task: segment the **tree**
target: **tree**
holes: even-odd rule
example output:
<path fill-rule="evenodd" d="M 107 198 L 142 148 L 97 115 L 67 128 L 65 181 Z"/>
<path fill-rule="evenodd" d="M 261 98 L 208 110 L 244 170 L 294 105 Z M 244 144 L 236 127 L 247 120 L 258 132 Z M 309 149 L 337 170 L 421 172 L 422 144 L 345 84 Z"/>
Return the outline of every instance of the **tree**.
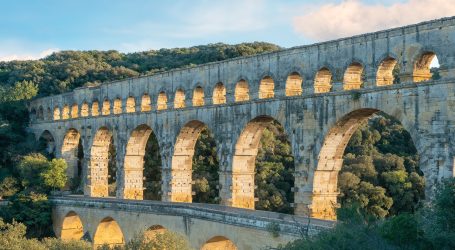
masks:
<path fill-rule="evenodd" d="M 67 165 L 65 160 L 61 159 L 52 159 L 52 161 L 48 164 L 47 168 L 43 170 L 40 174 L 40 175 L 44 182 L 44 185 L 53 189 L 60 189 L 64 187 L 67 183 L 68 179 L 66 173 Z"/>
<path fill-rule="evenodd" d="M 11 196 L 15 194 L 19 191 L 17 179 L 11 176 L 6 176 L 0 183 L 0 200 L 2 196 L 3 197 L 7 197 Z"/>

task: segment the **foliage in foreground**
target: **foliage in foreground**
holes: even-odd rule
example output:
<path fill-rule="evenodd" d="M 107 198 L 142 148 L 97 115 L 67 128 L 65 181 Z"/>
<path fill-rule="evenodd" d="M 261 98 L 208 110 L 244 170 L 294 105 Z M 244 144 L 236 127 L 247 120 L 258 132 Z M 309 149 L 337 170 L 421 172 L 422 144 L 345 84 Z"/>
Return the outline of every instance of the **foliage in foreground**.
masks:
<path fill-rule="evenodd" d="M 161 233 L 157 233 L 152 237 L 147 237 L 143 234 L 136 235 L 133 239 L 128 242 L 123 246 L 118 246 L 114 247 L 114 250 L 165 250 L 163 249 L 170 250 L 192 250 L 192 249 L 188 240 L 186 237 L 178 233 L 165 230 L 167 231 Z M 112 249 L 107 246 L 103 246 L 97 249 L 106 250 Z"/>
<path fill-rule="evenodd" d="M 340 221 L 334 229 L 319 234 L 313 237 L 305 237 L 278 248 L 282 250 L 327 249 L 455 249 L 455 177 L 444 181 L 438 188 L 435 201 L 429 204 L 414 214 L 408 214 L 404 213 L 390 218 L 377 220 L 375 216 L 370 214 L 358 206 L 352 206 L 340 209 L 338 214 Z"/>

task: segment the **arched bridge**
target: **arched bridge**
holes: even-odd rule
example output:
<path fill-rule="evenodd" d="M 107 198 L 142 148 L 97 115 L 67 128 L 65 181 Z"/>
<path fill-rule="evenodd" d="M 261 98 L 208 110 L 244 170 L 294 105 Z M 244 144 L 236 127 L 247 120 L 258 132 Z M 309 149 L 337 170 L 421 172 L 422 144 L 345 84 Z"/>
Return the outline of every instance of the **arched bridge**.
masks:
<path fill-rule="evenodd" d="M 334 219 L 337 200 L 337 177 L 343 161 L 343 152 L 351 136 L 360 124 L 377 112 L 381 111 L 396 118 L 410 134 L 420 156 L 420 167 L 426 176 L 426 197 L 431 197 L 437 181 L 454 175 L 455 123 L 455 18 L 447 18 L 399 28 L 248 57 L 244 57 L 115 82 L 95 87 L 80 88 L 69 93 L 33 100 L 30 104 L 31 117 L 30 130 L 48 142 L 49 149 L 55 151 L 56 156 L 66 159 L 70 167 L 68 173 L 72 177 L 81 177 L 85 197 L 108 197 L 108 152 L 110 145 L 116 148 L 117 180 L 117 198 L 139 200 L 143 199 L 143 167 L 146 142 L 152 133 L 157 137 L 162 164 L 161 197 L 165 202 L 192 202 L 192 161 L 196 141 L 202 129 L 208 128 L 214 136 L 219 164 L 219 196 L 222 205 L 248 209 L 255 209 L 254 184 L 255 161 L 262 132 L 272 121 L 281 124 L 290 142 L 295 165 L 294 178 L 294 214 L 323 219 Z M 431 62 L 436 56 L 440 62 L 436 73 L 430 70 Z M 83 161 L 77 158 L 83 152 Z"/>

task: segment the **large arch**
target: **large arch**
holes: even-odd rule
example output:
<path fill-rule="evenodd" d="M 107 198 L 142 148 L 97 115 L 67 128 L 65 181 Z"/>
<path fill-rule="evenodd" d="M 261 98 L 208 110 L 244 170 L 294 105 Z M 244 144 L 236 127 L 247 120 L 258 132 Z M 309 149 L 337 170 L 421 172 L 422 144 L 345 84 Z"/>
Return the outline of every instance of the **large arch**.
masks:
<path fill-rule="evenodd" d="M 64 217 L 60 234 L 60 238 L 63 240 L 79 240 L 83 237 L 84 233 L 83 225 L 81 220 L 78 214 L 72 211 L 71 211 Z"/>
<path fill-rule="evenodd" d="M 235 145 L 235 151 L 232 164 L 232 192 L 231 203 L 233 207 L 237 207 L 251 209 L 255 209 L 255 186 L 256 158 L 258 154 L 260 142 L 265 129 L 270 127 L 275 123 L 277 123 L 275 119 L 269 116 L 259 116 L 249 122 L 244 128 L 239 136 Z"/>
<path fill-rule="evenodd" d="M 133 130 L 129 138 L 126 148 L 126 154 L 124 160 L 124 166 L 123 170 L 124 182 L 123 198 L 128 199 L 133 199 L 142 200 L 144 197 L 144 181 L 146 180 L 144 176 L 144 164 L 145 160 L 144 158 L 146 151 L 146 147 L 150 137 L 153 136 L 156 141 L 156 138 L 152 130 L 149 126 L 142 124 L 144 125 L 140 125 Z"/>
<path fill-rule="evenodd" d="M 109 191 L 108 187 L 109 183 L 108 179 L 109 159 L 109 150 L 113 142 L 113 136 L 109 129 L 105 127 L 101 127 L 96 133 L 93 140 L 90 152 L 90 163 L 88 180 L 89 180 L 88 192 L 91 197 L 105 197 L 109 196 Z"/>
<path fill-rule="evenodd" d="M 44 131 L 43 131 L 38 140 L 39 140 L 39 146 L 40 150 L 44 151 L 46 154 L 52 158 L 56 157 L 55 156 L 55 150 L 56 148 L 55 141 L 54 137 L 50 131 L 46 130 Z"/>
<path fill-rule="evenodd" d="M 172 169 L 171 173 L 172 177 L 171 188 L 171 195 L 170 200 L 176 202 L 192 202 L 192 165 L 196 142 L 202 130 L 207 126 L 202 122 L 194 120 L 189 122 L 181 129 L 174 146 L 174 151 L 172 159 Z"/>
<path fill-rule="evenodd" d="M 347 114 L 334 124 L 326 134 L 321 148 L 319 154 L 316 168 L 314 172 L 312 181 L 311 202 L 309 216 L 322 219 L 336 219 L 336 209 L 338 206 L 337 199 L 339 194 L 338 187 L 338 175 L 343 165 L 344 153 L 347 146 L 352 136 L 357 130 L 362 125 L 371 117 L 381 111 L 376 109 L 366 108 L 353 111 Z"/>
<path fill-rule="evenodd" d="M 102 220 L 97 227 L 96 231 L 93 238 L 93 242 L 94 250 L 101 246 L 105 244 L 111 247 L 120 246 L 125 244 L 124 236 L 120 227 L 118 223 L 111 217 L 107 217 Z"/>
<path fill-rule="evenodd" d="M 201 246 L 201 250 L 236 250 L 238 249 L 234 243 L 234 242 L 223 236 L 215 236 L 206 241 L 202 247 Z"/>
<path fill-rule="evenodd" d="M 82 170 L 82 164 L 80 156 L 81 156 L 82 146 L 81 135 L 76 129 L 72 128 L 67 131 L 63 140 L 61 151 L 61 156 L 66 162 L 68 167 L 67 170 L 67 174 L 70 180 L 70 183 L 72 184 L 79 185 L 78 180 L 80 179 Z"/>

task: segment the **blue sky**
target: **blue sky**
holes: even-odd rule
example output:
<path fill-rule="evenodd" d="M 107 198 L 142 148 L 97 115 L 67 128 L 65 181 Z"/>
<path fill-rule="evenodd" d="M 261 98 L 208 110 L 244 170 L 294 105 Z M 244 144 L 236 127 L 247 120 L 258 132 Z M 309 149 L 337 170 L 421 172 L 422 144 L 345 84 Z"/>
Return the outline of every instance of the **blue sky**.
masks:
<path fill-rule="evenodd" d="M 223 1 L 193 0 L 189 1 L 177 0 L 158 1 L 134 0 L 14 0 L 0 0 L 2 12 L 0 16 L 0 60 L 25 59 L 39 58 L 57 50 L 103 50 L 114 49 L 125 52 L 141 51 L 151 49 L 181 47 L 220 42 L 232 44 L 242 42 L 263 41 L 275 43 L 284 47 L 289 47 L 392 27 L 455 14 L 455 0 L 404 0 L 400 1 L 352 0 L 343 1 L 265 0 L 237 0 Z M 429 5 L 437 5 L 433 12 Z M 390 17 L 384 22 L 384 16 Z"/>

